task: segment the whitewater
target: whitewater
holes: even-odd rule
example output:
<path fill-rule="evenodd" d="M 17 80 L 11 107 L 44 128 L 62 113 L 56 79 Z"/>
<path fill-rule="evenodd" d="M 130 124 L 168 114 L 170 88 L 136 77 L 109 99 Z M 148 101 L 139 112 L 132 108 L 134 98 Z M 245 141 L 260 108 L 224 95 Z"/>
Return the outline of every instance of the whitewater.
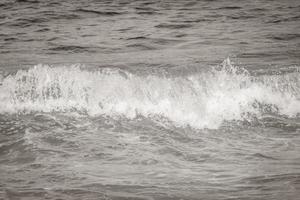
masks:
<path fill-rule="evenodd" d="M 146 74 L 138 75 L 119 69 L 112 69 L 106 68 L 95 71 L 85 70 L 83 66 L 70 66 L 52 67 L 48 65 L 38 65 L 26 70 L 21 70 L 12 75 L 7 76 L 2 82 L 0 89 L 1 93 L 1 99 L 0 109 L 2 113 L 58 112 L 76 111 L 94 116 L 99 115 L 114 117 L 122 117 L 133 119 L 140 116 L 147 117 L 163 117 L 173 122 L 178 126 L 191 126 L 195 128 L 218 128 L 224 121 L 243 120 L 251 121 L 252 117 L 259 118 L 267 114 L 282 115 L 289 117 L 295 117 L 300 111 L 300 77 L 299 68 L 295 67 L 294 72 L 285 74 L 265 75 L 257 77 L 251 76 L 246 70 L 233 66 L 227 58 L 220 66 L 214 67 L 207 72 L 201 72 L 182 76 L 163 73 L 159 75 Z"/>

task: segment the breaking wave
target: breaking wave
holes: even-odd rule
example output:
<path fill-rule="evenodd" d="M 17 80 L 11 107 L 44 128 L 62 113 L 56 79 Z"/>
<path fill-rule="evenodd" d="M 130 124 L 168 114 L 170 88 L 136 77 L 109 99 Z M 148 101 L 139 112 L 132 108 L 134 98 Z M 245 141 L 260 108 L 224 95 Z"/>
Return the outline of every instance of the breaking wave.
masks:
<path fill-rule="evenodd" d="M 300 75 L 299 71 L 283 74 L 252 76 L 247 71 L 233 66 L 227 58 L 221 65 L 206 72 L 200 72 L 190 75 L 173 76 L 149 74 L 139 75 L 124 70 L 108 68 L 92 71 L 76 66 L 53 67 L 46 65 L 38 65 L 26 70 L 21 70 L 4 78 L 0 87 L 0 113 L 56 112 L 69 112 L 73 111 L 94 116 L 101 115 L 112 117 L 125 117 L 131 119 L 141 116 L 146 117 L 160 117 L 168 119 L 178 126 L 191 126 L 197 128 L 218 128 L 224 121 L 239 120 L 250 120 L 254 117 L 260 117 L 267 113 L 296 117 L 300 112 Z"/>

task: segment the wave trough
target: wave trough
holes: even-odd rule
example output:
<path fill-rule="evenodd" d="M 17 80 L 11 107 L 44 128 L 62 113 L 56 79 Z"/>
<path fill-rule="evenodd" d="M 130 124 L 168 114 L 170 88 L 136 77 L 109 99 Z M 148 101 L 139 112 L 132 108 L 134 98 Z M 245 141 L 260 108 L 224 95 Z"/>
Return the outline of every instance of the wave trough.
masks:
<path fill-rule="evenodd" d="M 300 113 L 300 75 L 299 71 L 284 74 L 255 76 L 250 75 L 247 71 L 233 66 L 227 58 L 220 66 L 213 68 L 207 72 L 196 73 L 191 75 L 173 76 L 160 76 L 152 74 L 144 75 L 137 75 L 124 70 L 107 68 L 96 71 L 89 71 L 78 66 L 53 67 L 46 65 L 38 65 L 28 70 L 21 70 L 4 78 L 0 87 L 0 113 L 53 112 L 66 112 L 75 111 L 93 116 L 102 115 L 113 117 L 124 117 L 133 119 L 139 116 L 148 117 L 162 117 L 168 119 L 178 126 L 191 126 L 195 128 L 218 128 L 224 121 L 239 120 L 250 120 L 254 117 L 260 117 L 266 114 L 276 114 L 294 117 Z"/>

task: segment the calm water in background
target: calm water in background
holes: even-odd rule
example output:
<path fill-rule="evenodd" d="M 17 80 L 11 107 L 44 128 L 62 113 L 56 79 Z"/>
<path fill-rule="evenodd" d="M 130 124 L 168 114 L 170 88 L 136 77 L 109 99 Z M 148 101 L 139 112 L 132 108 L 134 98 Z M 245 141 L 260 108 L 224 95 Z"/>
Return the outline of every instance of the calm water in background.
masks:
<path fill-rule="evenodd" d="M 218 64 L 227 56 L 235 57 L 244 64 L 265 67 L 272 65 L 278 65 L 285 66 L 299 64 L 299 10 L 299 1 L 295 0 L 283 1 L 254 1 L 249 2 L 241 1 L 97 1 L 93 0 L 81 1 L 36 1 L 30 0 L 18 1 L 2 0 L 0 7 L 1 31 L 1 56 L 1 67 L 30 65 L 40 63 L 95 63 L 99 65 L 156 65 L 181 66 L 198 62 L 208 64 Z"/>
<path fill-rule="evenodd" d="M 297 199 L 300 195 L 300 72 L 300 1 L 233 1 L 128 1 L 84 1 L 0 0 L 0 198 L 9 199 Z"/>

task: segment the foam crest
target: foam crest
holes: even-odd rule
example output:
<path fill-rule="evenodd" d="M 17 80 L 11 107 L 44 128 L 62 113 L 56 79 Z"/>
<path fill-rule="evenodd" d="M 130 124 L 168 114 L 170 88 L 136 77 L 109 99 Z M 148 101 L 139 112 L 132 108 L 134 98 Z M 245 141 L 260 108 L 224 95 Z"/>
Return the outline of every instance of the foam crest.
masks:
<path fill-rule="evenodd" d="M 66 112 L 73 111 L 82 112 L 92 115 L 105 115 L 113 117 L 124 117 L 132 119 L 140 115 L 144 117 L 161 117 L 166 118 L 179 126 L 192 126 L 196 128 L 218 128 L 223 121 L 238 120 L 249 120 L 251 116 L 259 117 L 264 114 L 271 113 L 286 115 L 292 117 L 300 113 L 300 103 L 299 99 L 300 89 L 300 72 L 278 75 L 267 75 L 256 77 L 252 76 L 245 70 L 232 66 L 228 58 L 219 66 L 214 68 L 207 72 L 203 72 L 191 75 L 178 76 L 136 75 L 123 70 L 107 68 L 96 71 L 89 71 L 78 66 L 53 67 L 46 65 L 38 65 L 26 71 L 22 69 L 15 74 L 7 76 L 0 87 L 0 113 L 17 113 L 37 111 L 42 112 Z"/>

